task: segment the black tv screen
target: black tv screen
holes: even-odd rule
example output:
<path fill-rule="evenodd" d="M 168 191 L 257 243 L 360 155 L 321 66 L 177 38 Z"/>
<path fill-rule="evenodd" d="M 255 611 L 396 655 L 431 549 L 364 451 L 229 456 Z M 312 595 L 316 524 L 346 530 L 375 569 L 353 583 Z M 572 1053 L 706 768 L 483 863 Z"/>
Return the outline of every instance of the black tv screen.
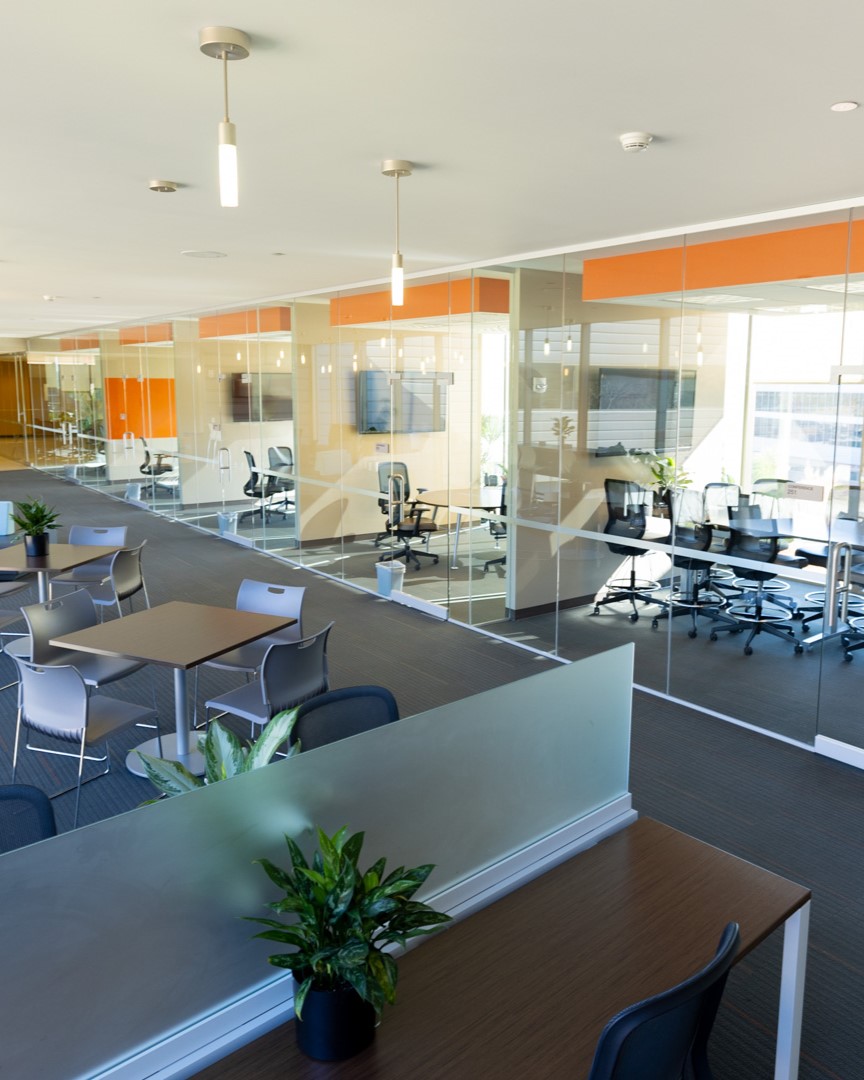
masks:
<path fill-rule="evenodd" d="M 291 374 L 287 372 L 273 373 L 236 373 L 232 375 L 231 393 L 232 419 L 236 422 L 254 422 L 288 420 L 293 418 L 293 408 Z"/>
<path fill-rule="evenodd" d="M 447 388 L 452 381 L 451 373 L 400 372 L 392 374 L 385 371 L 362 371 L 357 374 L 357 425 L 359 433 L 417 433 L 446 431 Z"/>

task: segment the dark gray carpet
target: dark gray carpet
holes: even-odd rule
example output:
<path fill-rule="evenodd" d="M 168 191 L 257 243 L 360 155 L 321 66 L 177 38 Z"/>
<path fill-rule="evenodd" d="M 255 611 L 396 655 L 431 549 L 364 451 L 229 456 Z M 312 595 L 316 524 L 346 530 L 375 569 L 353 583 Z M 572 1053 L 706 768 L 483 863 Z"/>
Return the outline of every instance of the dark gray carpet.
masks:
<path fill-rule="evenodd" d="M 863 839 L 858 824 L 864 799 L 864 774 L 647 694 L 635 694 L 631 784 L 636 809 L 810 887 L 814 893 L 806 1001 L 801 1080 L 861 1080 L 864 1076 L 864 1047 L 860 1018 L 864 984 Z M 66 522 L 128 523 L 131 539 L 148 539 L 144 567 L 154 604 L 171 598 L 204 600 L 231 606 L 239 581 L 246 576 L 308 586 L 304 625 L 311 631 L 334 618 L 337 624 L 331 637 L 331 666 L 334 686 L 376 681 L 392 688 L 405 716 L 533 673 L 551 664 L 529 653 L 383 601 L 77 487 L 24 471 L 0 475 L 1 499 L 40 494 L 60 508 Z M 711 1048 L 716 1080 L 757 1080 L 772 1077 L 781 937 L 778 933 L 733 969 Z M 119 757 L 116 771 L 86 787 L 82 799 L 82 822 L 93 821 L 136 805 L 151 793 L 148 783 L 126 774 Z M 721 649 L 730 660 L 738 691 L 764 679 L 766 667 L 758 668 L 730 642 L 688 641 L 685 627 L 674 626 L 686 644 Z M 0 781 L 7 781 L 11 767 L 12 691 L 0 692 Z M 611 616 L 590 620 L 594 635 L 591 651 L 614 645 L 628 621 Z M 53 767 L 29 760 L 27 778 L 51 790 Z M 159 672 L 160 705 L 169 717 L 173 707 L 170 672 Z M 647 636 L 642 651 L 643 674 L 649 674 L 655 639 L 648 625 L 636 627 Z M 54 801 L 62 828 L 69 828 L 71 796 Z M 768 652 L 782 671 L 799 660 L 782 651 Z M 146 700 L 149 685 L 143 675 L 127 685 Z M 206 692 L 216 690 L 227 676 L 206 672 Z M 267 1072 L 247 1073 L 266 1080 Z M 5 674 L 10 661 L 0 659 Z"/>

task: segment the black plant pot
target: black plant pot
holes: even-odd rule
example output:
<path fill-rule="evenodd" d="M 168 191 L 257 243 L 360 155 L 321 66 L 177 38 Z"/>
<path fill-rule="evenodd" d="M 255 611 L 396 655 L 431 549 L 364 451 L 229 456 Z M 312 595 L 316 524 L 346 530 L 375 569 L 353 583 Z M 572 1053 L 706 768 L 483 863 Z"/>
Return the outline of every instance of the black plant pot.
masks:
<path fill-rule="evenodd" d="M 34 535 L 25 535 L 24 540 L 25 549 L 27 557 L 43 557 L 47 555 L 49 542 L 49 533 L 45 533 Z"/>
<path fill-rule="evenodd" d="M 373 1006 L 361 998 L 352 988 L 336 990 L 309 991 L 302 1008 L 302 1019 L 295 1020 L 296 1041 L 300 1050 L 310 1058 L 325 1061 L 334 1061 L 346 1059 L 358 1053 L 369 1045 L 374 1039 L 376 1018 Z M 295 992 L 299 984 L 295 978 Z"/>

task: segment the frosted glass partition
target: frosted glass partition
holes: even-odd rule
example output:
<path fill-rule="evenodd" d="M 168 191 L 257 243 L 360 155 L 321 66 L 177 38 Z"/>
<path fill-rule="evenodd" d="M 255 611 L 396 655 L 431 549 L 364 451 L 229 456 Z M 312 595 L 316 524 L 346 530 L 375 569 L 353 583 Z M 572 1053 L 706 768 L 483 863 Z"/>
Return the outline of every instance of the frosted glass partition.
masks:
<path fill-rule="evenodd" d="M 286 976 L 265 964 L 271 946 L 251 939 L 254 928 L 239 916 L 262 913 L 274 890 L 253 860 L 264 855 L 285 863 L 284 833 L 309 841 L 312 823 L 332 831 L 344 824 L 366 831 L 365 859 L 386 855 L 389 865 L 435 862 L 425 896 L 436 895 L 521 851 L 618 802 L 629 808 L 628 775 L 633 646 L 627 645 L 271 765 L 266 769 L 144 808 L 0 857 L 1 950 L 8 993 L 1 1020 L 4 1065 L 10 1076 L 38 1076 L 42 1080 L 70 1080 L 75 1077 L 152 1075 L 141 1060 L 117 1071 L 109 1067 L 139 1054 L 164 1055 L 172 1032 L 187 1032 L 223 1011 L 234 1009 Z"/>

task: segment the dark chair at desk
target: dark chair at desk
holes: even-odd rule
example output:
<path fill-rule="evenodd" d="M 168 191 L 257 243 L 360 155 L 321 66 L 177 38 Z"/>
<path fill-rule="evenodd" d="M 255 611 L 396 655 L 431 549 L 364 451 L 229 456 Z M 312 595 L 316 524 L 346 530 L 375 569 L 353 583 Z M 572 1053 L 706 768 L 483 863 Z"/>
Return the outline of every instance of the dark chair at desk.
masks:
<path fill-rule="evenodd" d="M 439 560 L 438 555 L 427 550 L 419 550 L 411 544 L 411 540 L 420 539 L 427 549 L 431 532 L 438 531 L 434 522 L 423 520 L 427 507 L 418 506 L 416 502 L 409 502 L 404 496 L 405 489 L 401 475 L 396 472 L 391 472 L 388 481 L 388 518 L 386 536 L 392 538 L 402 545 L 380 556 L 378 562 L 390 561 L 404 557 L 406 565 L 413 565 L 418 571 L 421 567 L 419 556 L 432 559 L 435 565 Z"/>
<path fill-rule="evenodd" d="M 496 543 L 507 536 L 507 527 L 506 520 L 492 519 L 488 520 L 490 535 L 495 539 Z M 506 566 L 507 559 L 506 555 L 486 561 L 483 570 L 485 574 L 488 571 L 489 567 L 495 565 Z M 507 513 L 506 492 L 506 479 L 501 487 L 501 495 L 500 514 L 503 519 Z"/>
<path fill-rule="evenodd" d="M 293 512 L 295 508 L 294 492 L 295 488 L 293 451 L 288 447 L 282 446 L 270 446 L 268 450 L 268 488 L 271 495 L 281 496 L 274 504 L 271 499 L 270 511 L 280 504 L 283 508 L 285 513 Z"/>
<path fill-rule="evenodd" d="M 598 615 L 601 606 L 628 601 L 632 608 L 629 618 L 631 622 L 637 621 L 639 617 L 636 601 L 664 606 L 664 602 L 652 595 L 662 587 L 658 581 L 637 578 L 637 561 L 644 553 L 632 544 L 622 541 L 638 541 L 644 536 L 647 526 L 648 509 L 651 503 L 652 496 L 650 492 L 635 482 L 608 477 L 604 482 L 608 519 L 604 531 L 607 546 L 613 554 L 628 556 L 630 569 L 628 578 L 611 578 L 606 585 L 606 591 L 601 599 L 596 600 L 592 615 Z"/>
<path fill-rule="evenodd" d="M 588 1080 L 711 1080 L 712 1074 L 708 1063 L 707 1045 L 731 966 L 737 953 L 740 937 L 738 923 L 730 922 L 723 931 L 715 956 L 702 970 L 674 987 L 623 1010 L 609 1021 L 600 1036 Z"/>
<path fill-rule="evenodd" d="M 403 500 L 409 507 L 409 511 L 413 512 L 417 505 L 417 501 L 411 499 L 411 487 L 407 465 L 403 462 L 392 461 L 380 462 L 377 468 L 380 495 L 378 502 L 380 511 L 389 521 L 390 513 L 390 480 L 392 476 L 398 478 L 401 484 Z M 431 519 L 423 522 L 423 531 L 425 535 L 425 542 L 428 549 L 429 534 L 437 530 L 437 526 L 434 521 L 435 510 Z M 375 541 L 375 546 L 379 547 L 381 542 L 390 536 L 391 532 L 388 525 L 385 531 L 378 534 Z M 424 492 L 428 488 L 417 488 L 418 494 Z"/>
<path fill-rule="evenodd" d="M 771 563 L 774 569 L 761 569 L 757 567 L 737 568 L 734 584 L 743 590 L 741 599 L 729 605 L 718 617 L 725 625 L 715 626 L 710 635 L 711 641 L 716 641 L 720 632 L 741 632 L 749 627 L 750 631 L 744 646 L 745 655 L 752 655 L 752 642 L 757 635 L 764 632 L 794 643 L 796 655 L 804 651 L 792 628 L 784 624 L 793 618 L 794 604 L 776 596 L 776 590 L 789 587 L 785 582 L 777 582 L 777 565 L 803 567 L 807 562 L 802 558 L 781 555 L 782 538 L 750 535 L 746 530 L 747 520 L 762 520 L 757 506 L 732 511 L 730 533 L 726 551 L 728 555 L 755 563 Z"/>
<path fill-rule="evenodd" d="M 673 567 L 684 571 L 684 583 L 670 592 L 665 609 L 652 619 L 652 629 L 658 629 L 660 619 L 689 615 L 691 619 L 690 638 L 697 637 L 697 618 L 700 614 L 713 619 L 717 611 L 726 605 L 727 600 L 716 588 L 711 576 L 712 562 L 696 557 L 687 552 L 708 552 L 712 544 L 712 527 L 703 521 L 703 498 L 700 492 L 677 490 L 672 493 L 671 506 L 673 528 L 668 541 L 672 547 Z"/>
<path fill-rule="evenodd" d="M 9 784 L 0 786 L 0 854 L 58 835 L 51 799 L 40 789 L 30 785 Z"/>
<path fill-rule="evenodd" d="M 267 521 L 271 513 L 277 513 L 283 516 L 287 515 L 287 501 L 284 507 L 280 508 L 278 502 L 274 504 L 271 497 L 280 490 L 279 482 L 258 468 L 252 453 L 247 450 L 243 452 L 249 469 L 249 477 L 243 486 L 243 493 L 249 498 L 256 500 L 256 506 L 252 509 L 244 512 L 238 517 L 241 522 L 248 517 L 261 516 L 263 522 Z"/>
<path fill-rule="evenodd" d="M 157 487 L 175 490 L 177 485 L 177 477 L 174 465 L 165 463 L 165 458 L 174 456 L 166 453 L 156 452 L 154 461 L 146 439 L 142 435 L 141 440 L 144 453 L 144 461 L 139 467 L 139 472 L 147 478 L 153 495 Z"/>
<path fill-rule="evenodd" d="M 395 697 L 386 687 L 372 685 L 363 685 L 344 688 L 321 694 L 306 701 L 299 708 L 296 721 L 290 737 L 291 745 L 299 741 L 301 751 L 313 749 L 399 720 L 399 711 Z"/>

